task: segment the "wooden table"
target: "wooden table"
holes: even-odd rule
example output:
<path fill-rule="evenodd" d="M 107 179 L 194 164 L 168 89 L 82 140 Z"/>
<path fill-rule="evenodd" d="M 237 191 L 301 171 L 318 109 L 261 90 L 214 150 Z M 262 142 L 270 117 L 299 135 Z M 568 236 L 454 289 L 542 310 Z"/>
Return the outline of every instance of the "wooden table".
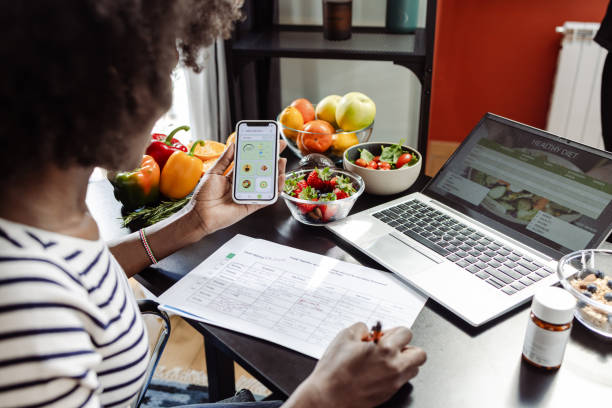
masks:
<path fill-rule="evenodd" d="M 612 343 L 592 333 L 575 320 L 562 368 L 556 373 L 543 372 L 521 362 L 521 353 L 529 306 L 524 305 L 479 328 L 472 328 L 430 298 L 412 328 L 414 335 L 413 344 L 425 348 L 429 359 L 409 387 L 387 406 L 439 407 L 568 407 L 572 405 L 612 406 Z M 238 233 L 376 268 L 383 268 L 323 228 L 302 225 L 292 218 L 283 199 L 240 222 L 170 256 L 140 274 L 137 279 L 154 294 L 159 295 L 222 245 Z M 234 394 L 234 375 L 232 361 L 236 361 L 272 391 L 275 398 L 285 398 L 308 376 L 317 362 L 313 359 L 272 343 L 193 320 L 191 324 L 205 337 L 210 396 L 213 401 Z M 90 209 L 100 224 L 103 236 L 109 238 L 126 233 L 118 228 L 119 205 L 113 199 L 110 186 L 105 180 L 91 182 L 88 197 Z M 353 212 L 371 207 L 393 198 L 365 195 L 358 199 Z"/>

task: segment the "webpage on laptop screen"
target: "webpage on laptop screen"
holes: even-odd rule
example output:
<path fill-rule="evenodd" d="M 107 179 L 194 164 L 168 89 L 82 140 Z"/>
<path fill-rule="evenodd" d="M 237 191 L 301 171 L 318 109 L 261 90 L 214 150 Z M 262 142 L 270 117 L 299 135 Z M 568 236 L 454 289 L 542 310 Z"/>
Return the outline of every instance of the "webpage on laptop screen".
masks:
<path fill-rule="evenodd" d="M 591 242 L 609 228 L 612 217 L 612 162 L 606 158 L 546 137 L 517 129 L 486 119 L 453 160 L 433 182 L 430 189 L 443 196 L 451 195 L 461 200 L 471 216 L 476 211 L 561 252 L 567 252 L 588 247 Z"/>

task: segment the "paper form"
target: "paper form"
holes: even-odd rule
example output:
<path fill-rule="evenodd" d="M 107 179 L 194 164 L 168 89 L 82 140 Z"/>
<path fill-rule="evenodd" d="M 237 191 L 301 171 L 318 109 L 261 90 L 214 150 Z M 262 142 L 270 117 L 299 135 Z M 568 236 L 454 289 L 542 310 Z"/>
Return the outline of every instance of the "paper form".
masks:
<path fill-rule="evenodd" d="M 387 329 L 400 325 L 411 327 L 427 298 L 399 281 L 391 274 L 266 241 L 237 235 L 173 286 L 160 297 L 162 308 L 178 314 L 264 339 L 319 359 L 327 346 L 340 330 L 361 320 L 371 327 L 379 319 Z"/>

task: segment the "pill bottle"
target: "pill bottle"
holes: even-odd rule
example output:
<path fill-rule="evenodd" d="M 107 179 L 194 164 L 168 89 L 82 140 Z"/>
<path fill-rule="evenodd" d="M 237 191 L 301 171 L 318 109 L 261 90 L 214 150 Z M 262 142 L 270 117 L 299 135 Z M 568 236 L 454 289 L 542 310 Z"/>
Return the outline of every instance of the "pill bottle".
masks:
<path fill-rule="evenodd" d="M 557 370 L 561 364 L 572 325 L 573 315 L 576 304 L 575 298 L 567 291 L 558 287 L 546 287 L 535 293 L 532 303 L 530 316 L 528 320 L 523 349 L 522 358 L 528 363 L 539 368 L 550 370 Z"/>

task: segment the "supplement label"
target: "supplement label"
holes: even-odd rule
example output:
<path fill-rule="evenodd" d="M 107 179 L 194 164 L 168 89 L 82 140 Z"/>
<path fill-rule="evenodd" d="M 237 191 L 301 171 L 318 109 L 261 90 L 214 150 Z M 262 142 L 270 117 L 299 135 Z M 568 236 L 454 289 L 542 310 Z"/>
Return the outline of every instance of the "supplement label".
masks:
<path fill-rule="evenodd" d="M 538 326 L 529 318 L 526 332 L 523 350 L 525 357 L 535 363 L 544 367 L 555 367 L 560 365 L 562 361 L 566 345 L 570 334 L 570 330 L 560 331 L 550 331 L 543 329 Z"/>

